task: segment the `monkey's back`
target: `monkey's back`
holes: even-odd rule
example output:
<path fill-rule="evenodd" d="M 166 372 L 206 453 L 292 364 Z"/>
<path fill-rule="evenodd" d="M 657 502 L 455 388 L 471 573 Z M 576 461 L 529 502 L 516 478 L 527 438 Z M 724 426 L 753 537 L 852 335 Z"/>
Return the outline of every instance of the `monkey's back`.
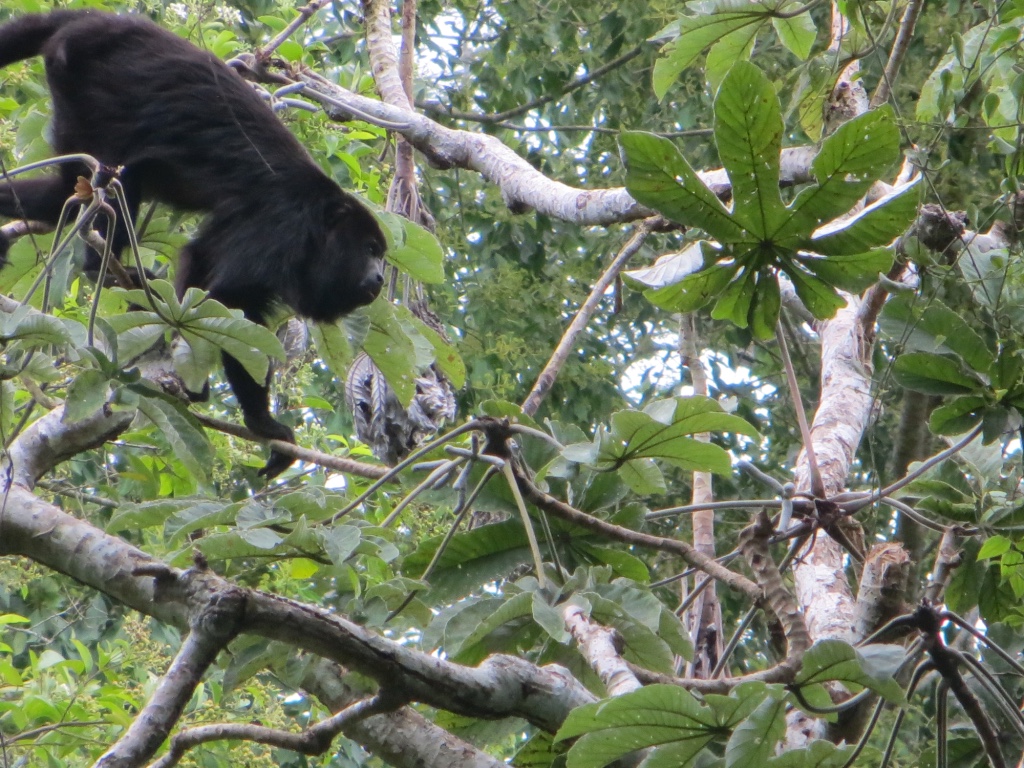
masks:
<path fill-rule="evenodd" d="M 290 194 L 323 179 L 323 174 L 297 140 L 255 92 L 237 73 L 211 54 L 142 18 L 84 11 L 49 38 L 42 49 L 54 105 L 54 148 L 61 153 L 86 152 L 110 166 L 124 165 L 142 187 L 143 195 L 185 209 L 212 210 L 221 198 L 254 199 L 279 192 Z"/>

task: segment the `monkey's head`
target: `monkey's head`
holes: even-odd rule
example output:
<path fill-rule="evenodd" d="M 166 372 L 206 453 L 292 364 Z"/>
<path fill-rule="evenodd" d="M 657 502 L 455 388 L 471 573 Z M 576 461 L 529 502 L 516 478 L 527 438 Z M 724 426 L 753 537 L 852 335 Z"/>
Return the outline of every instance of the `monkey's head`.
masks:
<path fill-rule="evenodd" d="M 331 322 L 359 307 L 370 303 L 379 295 L 384 283 L 383 269 L 386 240 L 376 219 L 362 203 L 339 189 L 339 195 L 325 201 L 323 224 L 312 253 L 306 259 L 303 284 L 297 292 L 294 307 L 300 314 L 316 321 Z"/>

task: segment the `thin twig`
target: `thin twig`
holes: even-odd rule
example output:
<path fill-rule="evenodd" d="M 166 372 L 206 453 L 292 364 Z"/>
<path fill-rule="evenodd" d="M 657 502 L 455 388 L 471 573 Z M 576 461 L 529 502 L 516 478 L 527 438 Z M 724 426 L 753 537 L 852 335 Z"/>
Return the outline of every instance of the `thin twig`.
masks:
<path fill-rule="evenodd" d="M 781 323 L 777 325 L 776 334 L 790 392 L 795 410 L 807 460 L 810 476 L 811 494 L 817 498 L 824 498 L 825 494 L 824 486 L 813 447 L 811 434 L 802 402 L 802 398 L 785 337 Z"/>
<path fill-rule="evenodd" d="M 645 45 L 641 44 L 583 76 L 572 81 L 556 93 L 545 95 L 513 108 L 494 114 L 465 112 L 445 109 L 435 102 L 418 102 L 415 106 L 429 113 L 442 114 L 455 119 L 487 124 L 498 123 L 523 114 L 568 94 L 586 85 L 605 74 L 621 66 L 635 58 L 643 52 Z"/>
<path fill-rule="evenodd" d="M 891 90 L 910 45 L 916 25 L 924 5 L 924 0 L 910 0 L 905 10 L 884 71 L 870 102 L 871 108 L 875 108 L 888 100 Z"/>
<path fill-rule="evenodd" d="M 298 10 L 298 15 L 263 47 L 258 52 L 258 58 L 265 60 L 302 25 L 317 12 L 327 5 L 330 0 L 314 0 Z"/>
<path fill-rule="evenodd" d="M 379 480 L 388 476 L 392 469 L 388 467 L 335 456 L 279 440 L 268 440 L 243 426 L 195 412 L 193 416 L 204 426 L 238 438 L 267 444 L 273 451 L 326 468 L 373 480 Z"/>
<path fill-rule="evenodd" d="M 641 247 L 658 219 L 653 217 L 644 220 L 638 224 L 633 234 L 597 281 L 560 340 L 546 365 L 539 375 L 533 388 L 523 403 L 522 408 L 523 412 L 531 416 L 535 414 L 540 404 L 551 388 L 562 367 L 574 348 L 578 336 L 588 325 L 599 303 L 626 263 Z"/>

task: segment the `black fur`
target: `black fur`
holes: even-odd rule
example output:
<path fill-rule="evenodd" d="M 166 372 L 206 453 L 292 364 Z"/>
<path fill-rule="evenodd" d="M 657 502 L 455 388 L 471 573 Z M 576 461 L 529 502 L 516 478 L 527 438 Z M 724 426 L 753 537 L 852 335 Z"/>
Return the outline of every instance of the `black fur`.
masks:
<path fill-rule="evenodd" d="M 385 240 L 375 219 L 363 205 L 327 177 L 253 89 L 219 59 L 142 18 L 89 11 L 58 11 L 45 15 L 26 16 L 0 27 L 0 66 L 42 54 L 53 101 L 53 148 L 60 154 L 87 153 L 106 166 L 123 166 L 121 177 L 134 220 L 141 200 L 153 199 L 180 209 L 208 213 L 196 237 L 181 252 L 177 275 L 178 291 L 200 286 L 227 306 L 242 309 L 248 318 L 261 323 L 272 303 L 283 302 L 305 317 L 328 322 L 374 299 L 381 289 Z M 54 223 L 78 176 L 90 176 L 86 167 L 64 164 L 59 174 L 38 178 L 0 181 L 0 215 Z M 294 441 L 291 429 L 270 417 L 267 386 L 253 380 L 236 360 L 225 354 L 224 369 L 250 429 L 265 437 Z M 286 456 L 274 453 L 262 473 L 272 477 L 292 463 Z M 128 244 L 123 222 L 113 234 L 116 254 Z M 93 254 L 86 270 L 96 270 L 98 255 Z M 9 244 L 0 240 L 0 259 Z"/>

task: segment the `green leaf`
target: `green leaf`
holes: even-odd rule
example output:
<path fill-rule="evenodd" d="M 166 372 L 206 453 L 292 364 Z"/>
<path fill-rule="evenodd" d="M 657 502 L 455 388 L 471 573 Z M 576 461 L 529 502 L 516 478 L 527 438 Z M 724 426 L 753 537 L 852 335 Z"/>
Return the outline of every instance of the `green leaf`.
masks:
<path fill-rule="evenodd" d="M 68 388 L 62 421 L 66 423 L 75 423 L 95 413 L 107 400 L 109 389 L 109 379 L 104 373 L 96 369 L 85 369 L 72 382 Z"/>
<path fill-rule="evenodd" d="M 521 519 L 517 518 L 480 527 L 455 535 L 440 557 L 430 577 L 431 590 L 430 597 L 437 600 L 453 600 L 473 592 L 482 583 L 505 576 L 512 570 L 523 563 L 532 561 L 529 546 Z M 413 578 L 420 578 L 445 536 L 434 536 L 420 542 L 416 550 L 403 560 L 403 574 Z M 547 546 L 541 543 L 542 553 Z"/>
<path fill-rule="evenodd" d="M 840 221 L 835 226 L 827 225 L 816 232 L 809 244 L 809 248 L 822 254 L 836 256 L 857 254 L 881 245 L 887 245 L 904 232 L 917 215 L 919 196 L 915 182 L 887 195 L 863 209 L 854 216 Z"/>
<path fill-rule="evenodd" d="M 161 393 L 156 393 L 145 384 L 131 386 L 133 390 L 141 395 L 138 401 L 138 408 L 161 432 L 167 440 L 176 458 L 195 476 L 205 479 L 213 465 L 212 449 L 202 429 L 196 420 L 181 404 L 168 398 Z"/>
<path fill-rule="evenodd" d="M 980 335 L 959 315 L 932 297 L 924 307 L 914 296 L 897 296 L 887 301 L 881 316 L 881 328 L 892 338 L 902 343 L 906 349 L 943 355 L 952 353 L 958 356 L 973 370 L 982 374 L 989 373 L 996 359 Z M 1008 380 L 1003 386 L 1011 385 Z"/>
<path fill-rule="evenodd" d="M 865 664 L 864 658 L 850 644 L 837 640 L 824 640 L 817 643 L 805 653 L 801 670 L 797 675 L 795 684 L 800 686 L 818 684 L 837 680 L 855 691 L 867 687 L 891 703 L 903 706 L 907 702 L 899 685 L 888 672 L 879 670 L 870 664 Z"/>
<path fill-rule="evenodd" d="M 745 267 L 740 273 L 725 289 L 719 297 L 711 314 L 712 319 L 728 320 L 739 327 L 744 328 L 748 326 L 748 320 L 756 289 L 757 273 Z"/>
<path fill-rule="evenodd" d="M 450 381 L 454 389 L 459 390 L 466 384 L 466 370 L 464 362 L 453 344 L 447 341 L 436 331 L 418 318 L 414 318 L 418 330 L 432 345 L 434 353 L 434 361 L 437 367 Z"/>
<path fill-rule="evenodd" d="M 718 446 L 698 441 L 688 436 L 709 432 L 725 431 L 757 437 L 756 430 L 742 418 L 723 412 L 720 405 L 711 399 L 703 397 L 681 398 L 655 402 L 643 411 L 625 410 L 613 413 L 607 439 L 601 441 L 598 462 L 619 465 L 625 461 L 641 458 L 663 459 L 688 471 L 710 471 L 725 474 L 731 472 L 731 462 L 727 453 Z"/>
<path fill-rule="evenodd" d="M 804 748 L 792 750 L 781 755 L 770 759 L 764 764 L 766 768 L 844 768 L 855 749 L 855 745 L 848 745 L 838 746 L 830 742 L 822 740 L 814 740 Z"/>
<path fill-rule="evenodd" d="M 772 688 L 767 691 L 767 696 L 753 712 L 735 727 L 726 745 L 725 756 L 725 764 L 727 768 L 760 768 L 774 754 L 776 744 L 785 733 L 785 717 L 786 701 L 785 690 Z"/>
<path fill-rule="evenodd" d="M 653 290 L 646 291 L 644 295 L 653 305 L 674 312 L 686 313 L 698 310 L 719 296 L 735 275 L 738 269 L 737 264 L 712 266 L 685 278 L 675 284 Z"/>
<path fill-rule="evenodd" d="M 239 310 L 231 310 L 195 288 L 189 288 L 179 302 L 174 287 L 165 280 L 154 280 L 149 283 L 157 309 L 194 349 L 202 347 L 203 343 L 210 344 L 226 352 L 236 359 L 256 381 L 265 380 L 269 365 L 269 357 L 284 359 L 284 349 L 274 333 L 265 327 L 244 318 Z M 155 338 L 153 331 L 144 327 L 150 323 L 163 323 L 155 313 L 143 312 L 130 312 L 119 318 L 109 318 L 110 325 L 119 333 L 130 328 L 136 329 L 136 335 L 142 338 Z M 128 300 L 141 306 L 149 306 L 150 300 L 142 289 L 125 292 Z M 119 347 L 122 357 L 127 356 L 119 339 Z M 130 317 L 137 314 L 144 316 L 139 318 Z"/>
<path fill-rule="evenodd" d="M 354 358 L 354 353 L 344 326 L 339 323 L 311 323 L 309 328 L 317 353 L 331 371 L 341 379 L 345 376 Z"/>
<path fill-rule="evenodd" d="M 943 435 L 959 435 L 968 431 L 978 424 L 983 418 L 987 402 L 981 397 L 971 396 L 958 398 L 949 403 L 935 409 L 932 413 L 929 420 L 929 427 L 933 433 Z"/>
<path fill-rule="evenodd" d="M 644 615 L 643 608 L 651 606 L 661 609 L 654 601 L 642 601 L 639 590 L 632 590 L 640 606 L 626 606 L 617 598 L 612 584 L 607 598 L 599 591 L 579 593 L 591 603 L 591 616 L 600 625 L 614 628 L 623 638 L 625 647 L 624 658 L 647 669 L 671 675 L 673 667 L 673 652 L 667 643 L 658 636 L 656 622 L 660 615 L 659 609 L 655 617 Z"/>
<path fill-rule="evenodd" d="M 754 303 L 749 314 L 751 330 L 758 339 L 768 339 L 774 336 L 781 308 L 781 294 L 777 278 L 773 275 L 762 273 L 754 299 Z"/>
<path fill-rule="evenodd" d="M 902 354 L 897 358 L 893 368 L 894 379 L 905 388 L 931 395 L 957 395 L 970 393 L 980 389 L 983 384 L 963 370 L 962 364 L 955 360 L 930 353 L 915 352 Z"/>
<path fill-rule="evenodd" d="M 636 750 L 659 745 L 668 745 L 674 765 L 684 765 L 717 737 L 718 731 L 713 712 L 701 704 L 685 689 L 670 685 L 652 685 L 610 700 L 580 707 L 570 713 L 555 737 L 556 742 L 580 736 L 568 753 L 567 768 L 601 768 L 615 760 Z"/>
<path fill-rule="evenodd" d="M 366 309 L 371 321 L 370 331 L 362 347 L 383 374 L 403 407 L 408 407 L 415 394 L 415 380 L 418 370 L 414 343 L 397 317 L 394 306 L 383 297 L 379 297 Z"/>
<path fill-rule="evenodd" d="M 824 257 L 798 256 L 797 260 L 803 267 L 834 287 L 852 293 L 859 293 L 878 281 L 879 273 L 885 274 L 893 264 L 893 252 L 885 247 L 869 251 L 848 255 L 835 255 Z"/>
<path fill-rule="evenodd" d="M 827 283 L 815 276 L 811 275 L 792 265 L 783 264 L 782 269 L 789 276 L 800 299 L 815 318 L 823 320 L 833 317 L 838 310 L 846 305 L 846 301 Z"/>
<path fill-rule="evenodd" d="M 817 31 L 810 12 L 804 12 L 789 18 L 772 17 L 772 24 L 783 45 L 802 61 L 806 61 L 810 55 L 817 35 Z M 800 7 L 800 3 L 791 3 L 779 8 L 783 13 Z"/>
<path fill-rule="evenodd" d="M 709 50 L 705 62 L 705 73 L 711 92 L 717 92 L 729 71 L 737 61 L 744 61 L 749 59 L 758 34 L 763 24 L 747 25 L 727 35 L 714 44 Z"/>
<path fill-rule="evenodd" d="M 708 47 L 730 34 L 745 27 L 760 25 L 769 13 L 765 7 L 752 3 L 742 4 L 729 12 L 709 13 L 694 17 L 683 17 L 679 23 L 679 37 L 665 46 L 662 56 L 656 61 L 653 73 L 653 86 L 658 100 L 663 98 L 680 73 L 684 70 Z"/>
<path fill-rule="evenodd" d="M 757 240 L 767 240 L 785 221 L 785 214 L 779 191 L 779 162 L 783 125 L 779 103 L 774 88 L 758 67 L 745 60 L 734 65 L 723 81 L 714 103 L 714 132 L 719 155 L 732 184 L 733 198 L 733 217 Z"/>
<path fill-rule="evenodd" d="M 526 618 L 533 619 L 534 594 L 530 592 L 522 592 L 507 600 L 498 608 L 487 615 L 468 636 L 454 655 L 453 660 L 468 661 L 467 655 L 490 634 L 505 625 L 518 619 Z"/>
<path fill-rule="evenodd" d="M 650 572 L 647 565 L 639 558 L 622 550 L 609 547 L 596 546 L 574 539 L 571 543 L 573 551 L 586 563 L 609 565 L 615 574 L 639 583 L 646 583 L 650 581 Z"/>
<path fill-rule="evenodd" d="M 801 190 L 789 207 L 793 217 L 775 237 L 784 237 L 795 234 L 806 235 L 821 225 L 849 211 L 858 202 L 886 168 L 895 163 L 899 156 L 900 134 L 892 119 L 891 109 L 884 107 L 855 117 L 842 125 L 824 141 L 812 164 L 812 171 L 817 184 Z"/>
<path fill-rule="evenodd" d="M 632 287 L 640 289 L 656 289 L 678 284 L 682 280 L 702 269 L 705 264 L 704 248 L 714 249 L 705 241 L 697 241 L 686 246 L 682 251 L 663 254 L 651 266 L 622 272 L 622 278 Z"/>
<path fill-rule="evenodd" d="M 621 133 L 619 139 L 627 171 L 626 186 L 630 194 L 640 203 L 655 209 L 674 221 L 702 229 L 720 242 L 733 242 L 743 239 L 744 234 L 715 194 L 702 182 L 671 141 L 650 133 L 631 131 Z"/>
<path fill-rule="evenodd" d="M 430 284 L 439 284 L 444 282 L 444 271 L 443 266 L 444 254 L 440 244 L 436 237 L 425 229 L 409 220 L 403 218 L 404 242 L 396 247 L 390 248 L 386 254 L 387 260 L 416 280 Z"/>
<path fill-rule="evenodd" d="M 201 393 L 211 372 L 221 364 L 221 356 L 218 349 L 213 345 L 200 338 L 193 337 L 191 343 L 181 336 L 171 345 L 171 354 L 175 370 L 181 377 L 187 390 Z"/>
<path fill-rule="evenodd" d="M 654 461 L 649 458 L 638 458 L 627 461 L 618 468 L 618 474 L 634 493 L 641 496 L 646 496 L 665 493 L 667 488 L 663 473 Z"/>
<path fill-rule="evenodd" d="M 191 317 L 186 316 L 179 327 L 180 334 L 195 347 L 200 341 L 204 341 L 226 352 L 239 361 L 254 380 L 265 381 L 269 367 L 269 357 L 284 359 L 285 355 L 282 345 L 275 335 L 265 327 L 252 322 L 240 316 L 223 317 L 219 316 Z"/>
<path fill-rule="evenodd" d="M 534 621 L 547 632 L 549 636 L 557 642 L 565 644 L 572 637 L 565 626 L 565 621 L 563 617 L 561 606 L 557 607 L 550 605 L 539 592 L 533 592 L 532 597 L 532 613 Z"/>
<path fill-rule="evenodd" d="M 70 331 L 70 326 L 60 319 L 40 312 L 26 304 L 18 306 L 11 314 L 0 314 L 0 342 L 20 341 L 31 347 L 53 344 L 60 345 L 76 342 Z M 84 342 L 84 332 L 78 341 Z"/>

